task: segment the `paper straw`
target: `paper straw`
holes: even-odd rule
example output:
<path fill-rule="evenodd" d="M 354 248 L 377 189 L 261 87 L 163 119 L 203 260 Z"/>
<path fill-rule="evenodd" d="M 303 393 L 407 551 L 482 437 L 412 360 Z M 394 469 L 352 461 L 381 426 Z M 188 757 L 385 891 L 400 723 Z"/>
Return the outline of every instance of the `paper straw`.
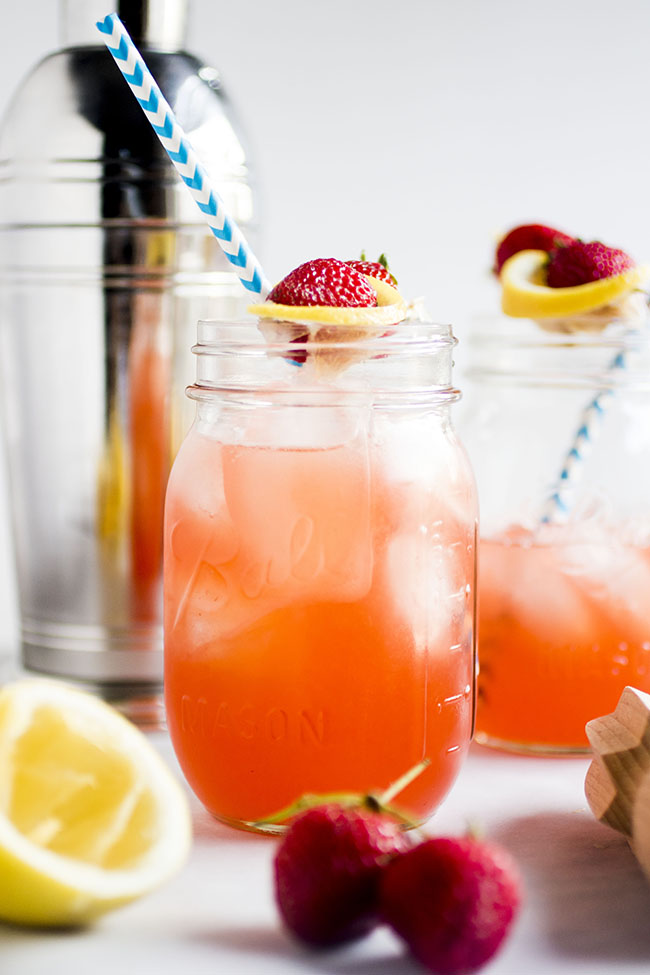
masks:
<path fill-rule="evenodd" d="M 202 212 L 225 254 L 246 290 L 265 299 L 271 288 L 260 265 L 234 220 L 230 217 L 222 200 L 210 181 L 191 144 L 117 14 L 113 13 L 96 23 L 104 42 L 176 169 Z"/>
<path fill-rule="evenodd" d="M 604 389 L 594 396 L 583 412 L 571 446 L 566 456 L 555 488 L 547 500 L 541 520 L 541 524 L 551 524 L 566 521 L 569 515 L 574 493 L 583 473 L 585 459 L 591 451 L 593 444 L 599 432 L 608 401 L 613 395 L 613 389 Z M 607 377 L 626 368 L 626 357 L 622 350 L 614 358 L 607 368 Z"/>

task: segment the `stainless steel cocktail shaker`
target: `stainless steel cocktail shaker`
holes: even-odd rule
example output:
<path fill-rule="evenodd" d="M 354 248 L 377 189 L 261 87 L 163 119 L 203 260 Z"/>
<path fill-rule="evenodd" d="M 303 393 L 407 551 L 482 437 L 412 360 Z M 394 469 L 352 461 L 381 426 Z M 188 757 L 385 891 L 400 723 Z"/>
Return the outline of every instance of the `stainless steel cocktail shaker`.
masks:
<path fill-rule="evenodd" d="M 160 686 L 162 671 L 160 572 L 162 509 L 168 468 L 186 425 L 183 390 L 192 377 L 190 350 L 195 322 L 202 317 L 239 315 L 247 297 L 97 34 L 94 24 L 108 12 L 104 0 L 69 0 L 63 3 L 63 47 L 38 64 L 17 90 L 0 130 L 0 321 L 3 413 L 18 580 L 23 665 L 27 668 L 86 681 L 125 698 Z M 120 0 L 117 9 L 237 223 L 256 249 L 256 198 L 250 183 L 249 164 L 216 71 L 182 50 L 186 0 Z"/>

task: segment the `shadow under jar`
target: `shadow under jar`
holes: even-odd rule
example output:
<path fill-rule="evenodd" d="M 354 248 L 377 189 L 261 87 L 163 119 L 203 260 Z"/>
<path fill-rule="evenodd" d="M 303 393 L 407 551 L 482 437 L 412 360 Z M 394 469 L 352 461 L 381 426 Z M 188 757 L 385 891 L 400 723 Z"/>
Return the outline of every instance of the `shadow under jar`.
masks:
<path fill-rule="evenodd" d="M 650 692 L 650 333 L 646 327 L 631 329 L 616 321 L 598 333 L 561 334 L 543 331 L 532 322 L 505 320 L 482 322 L 471 343 L 467 407 L 460 426 L 475 469 L 481 500 L 481 534 L 479 564 L 479 685 L 476 740 L 484 744 L 540 753 L 587 751 L 585 725 L 590 719 L 612 712 L 626 684 Z"/>
<path fill-rule="evenodd" d="M 471 739 L 474 701 L 475 583 L 477 506 L 473 476 L 449 417 L 459 392 L 451 386 L 451 356 L 455 341 L 448 326 L 405 322 L 389 334 L 362 338 L 328 328 L 327 341 L 265 340 L 255 322 L 199 322 L 196 384 L 188 390 L 196 405 L 196 419 L 177 456 L 168 486 L 165 531 L 165 693 L 168 724 L 174 748 L 191 788 L 214 816 L 235 826 L 276 831 L 273 814 L 306 793 L 381 791 L 426 757 L 431 763 L 396 800 L 416 821 L 426 820 L 451 787 Z"/>

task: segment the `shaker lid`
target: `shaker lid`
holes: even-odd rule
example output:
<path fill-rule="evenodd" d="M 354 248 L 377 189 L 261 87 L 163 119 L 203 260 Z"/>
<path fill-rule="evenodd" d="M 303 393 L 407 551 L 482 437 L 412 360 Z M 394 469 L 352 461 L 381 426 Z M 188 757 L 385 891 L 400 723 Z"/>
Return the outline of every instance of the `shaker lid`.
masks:
<path fill-rule="evenodd" d="M 149 47 L 165 51 L 179 50 L 184 44 L 188 4 L 187 0 L 114 0 L 113 7 L 120 16 L 135 44 L 140 47 Z M 95 46 L 99 43 L 95 23 L 106 15 L 106 0 L 61 0 L 61 41 L 63 47 Z"/>

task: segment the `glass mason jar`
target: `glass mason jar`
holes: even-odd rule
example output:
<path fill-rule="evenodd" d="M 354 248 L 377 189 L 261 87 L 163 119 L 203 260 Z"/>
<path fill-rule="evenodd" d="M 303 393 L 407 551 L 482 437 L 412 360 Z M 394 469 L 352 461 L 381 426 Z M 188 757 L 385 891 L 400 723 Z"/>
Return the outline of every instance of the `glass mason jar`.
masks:
<path fill-rule="evenodd" d="M 613 711 L 626 684 L 650 692 L 650 332 L 612 321 L 602 332 L 568 334 L 545 332 L 532 322 L 506 319 L 480 323 L 470 344 L 467 407 L 460 426 L 476 473 L 481 501 L 481 534 L 479 564 L 479 671 L 476 740 L 517 750 L 552 752 L 584 751 L 587 747 L 586 721 Z"/>
<path fill-rule="evenodd" d="M 233 825 L 275 832 L 274 813 L 306 793 L 381 791 L 425 758 L 431 762 L 397 801 L 416 821 L 425 820 L 452 786 L 473 732 L 477 496 L 470 467 L 451 423 L 450 407 L 460 395 L 451 385 L 451 356 L 455 340 L 448 326 L 406 322 L 391 334 L 364 338 L 328 326 L 317 342 L 285 336 L 267 342 L 254 322 L 199 322 L 197 382 L 187 391 L 196 402 L 196 419 L 178 453 L 168 485 L 165 526 L 165 694 L 169 731 L 182 768 L 193 790 L 214 816 Z"/>

